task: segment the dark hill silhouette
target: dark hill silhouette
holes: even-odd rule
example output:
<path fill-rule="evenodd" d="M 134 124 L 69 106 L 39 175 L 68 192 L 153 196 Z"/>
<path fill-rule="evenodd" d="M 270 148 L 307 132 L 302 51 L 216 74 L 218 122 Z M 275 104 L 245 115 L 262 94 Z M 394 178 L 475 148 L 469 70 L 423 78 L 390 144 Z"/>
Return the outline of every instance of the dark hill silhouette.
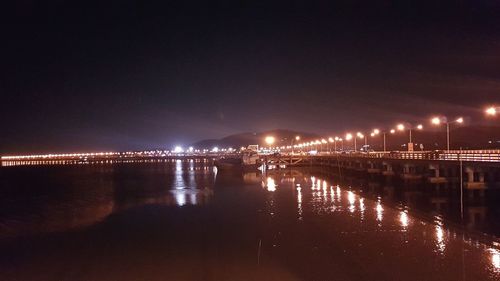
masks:
<path fill-rule="evenodd" d="M 297 135 L 304 139 L 314 139 L 320 137 L 315 134 L 295 131 L 282 129 L 269 130 L 270 131 L 251 133 L 253 132 L 248 132 L 231 135 L 220 139 L 209 139 L 196 142 L 192 144 L 193 147 L 200 148 L 205 148 L 209 149 L 215 147 L 229 147 L 238 148 L 243 146 L 247 146 L 251 144 L 257 144 L 260 146 L 265 145 L 264 140 L 266 136 L 274 136 L 276 139 L 276 143 L 275 145 L 279 146 L 290 145 Z"/>

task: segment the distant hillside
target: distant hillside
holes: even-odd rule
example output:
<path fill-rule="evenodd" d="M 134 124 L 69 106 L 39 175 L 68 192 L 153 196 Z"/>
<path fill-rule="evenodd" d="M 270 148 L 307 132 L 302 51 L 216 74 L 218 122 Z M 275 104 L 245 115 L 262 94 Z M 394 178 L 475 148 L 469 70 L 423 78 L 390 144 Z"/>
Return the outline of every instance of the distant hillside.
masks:
<path fill-rule="evenodd" d="M 238 148 L 243 146 L 247 146 L 251 144 L 257 144 L 260 146 L 265 145 L 264 140 L 266 136 L 274 136 L 276 139 L 276 145 L 281 146 L 286 145 L 290 145 L 292 140 L 297 136 L 299 136 L 303 139 L 314 139 L 319 137 L 315 134 L 281 129 L 277 129 L 269 131 L 252 133 L 252 132 L 241 133 L 232 135 L 219 139 L 212 139 L 202 140 L 192 144 L 193 147 L 200 148 L 207 148 L 209 149 L 215 147 L 229 147 Z"/>

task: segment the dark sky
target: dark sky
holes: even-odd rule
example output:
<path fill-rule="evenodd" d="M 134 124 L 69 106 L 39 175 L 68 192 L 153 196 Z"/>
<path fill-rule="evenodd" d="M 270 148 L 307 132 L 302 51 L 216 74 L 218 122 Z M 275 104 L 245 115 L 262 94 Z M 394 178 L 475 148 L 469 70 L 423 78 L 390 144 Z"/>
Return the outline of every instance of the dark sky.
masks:
<path fill-rule="evenodd" d="M 36 1 L 21 1 L 3 10 L 10 15 L 2 18 L 1 63 L 0 153 L 141 149 L 173 146 L 208 138 L 218 138 L 232 133 L 283 128 L 319 133 L 327 133 L 392 125 L 397 121 L 419 122 L 436 113 L 468 116 L 475 122 L 485 122 L 481 112 L 486 104 L 500 103 L 500 8 L 491 1 L 371 1 L 369 6 L 362 1 L 324 1 L 306 5 L 297 1 L 283 2 L 271 5 L 264 1 L 199 4 L 194 2 L 181 6 L 166 1 L 162 6 L 124 0 L 102 3 L 63 1 L 41 4 Z"/>

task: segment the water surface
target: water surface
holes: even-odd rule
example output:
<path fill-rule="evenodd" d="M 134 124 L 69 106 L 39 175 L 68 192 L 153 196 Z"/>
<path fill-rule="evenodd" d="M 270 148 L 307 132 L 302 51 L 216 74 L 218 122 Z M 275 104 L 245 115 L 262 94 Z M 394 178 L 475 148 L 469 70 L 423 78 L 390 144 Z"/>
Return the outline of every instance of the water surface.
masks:
<path fill-rule="evenodd" d="M 456 195 L 437 190 L 446 204 L 422 204 L 433 200 L 417 187 L 405 186 L 397 182 L 387 187 L 386 183 L 350 183 L 322 172 L 304 169 L 246 173 L 235 171 L 219 171 L 207 162 L 179 161 L 163 163 L 133 163 L 90 165 L 14 167 L 0 167 L 0 274 L 3 280 L 498 280 L 500 276 L 500 253 L 494 239 L 477 235 L 483 228 L 470 217 L 462 224 L 456 220 Z M 415 201 L 408 194 L 422 193 Z"/>

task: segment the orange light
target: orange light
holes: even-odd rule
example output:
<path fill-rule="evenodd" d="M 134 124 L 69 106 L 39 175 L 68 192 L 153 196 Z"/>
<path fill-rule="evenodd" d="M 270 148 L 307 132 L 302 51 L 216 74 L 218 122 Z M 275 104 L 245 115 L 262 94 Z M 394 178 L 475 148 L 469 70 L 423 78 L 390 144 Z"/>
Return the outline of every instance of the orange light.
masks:
<path fill-rule="evenodd" d="M 497 113 L 497 108 L 496 108 L 492 106 L 488 108 L 485 111 L 486 114 L 491 116 L 495 116 Z"/>
<path fill-rule="evenodd" d="M 398 124 L 397 127 L 397 128 L 399 131 L 403 131 L 405 128 L 406 127 L 402 124 Z"/>

